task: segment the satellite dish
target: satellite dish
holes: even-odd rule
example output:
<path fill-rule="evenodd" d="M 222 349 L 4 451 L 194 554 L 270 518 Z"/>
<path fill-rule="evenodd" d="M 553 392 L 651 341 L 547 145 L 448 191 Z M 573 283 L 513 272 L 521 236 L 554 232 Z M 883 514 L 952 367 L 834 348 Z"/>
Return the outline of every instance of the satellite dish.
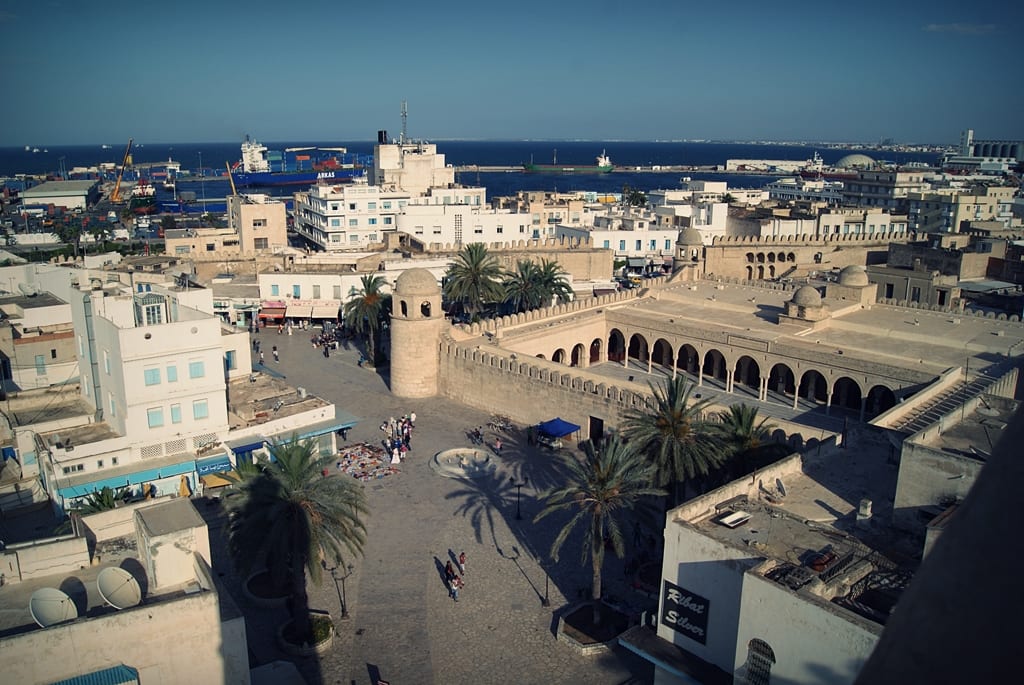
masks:
<path fill-rule="evenodd" d="M 776 478 L 776 485 L 780 493 L 783 497 L 787 497 L 787 492 L 785 486 L 780 478 Z"/>
<path fill-rule="evenodd" d="M 37 295 L 38 291 L 34 285 L 26 283 L 19 283 L 18 288 L 22 293 L 24 295 L 30 297 Z"/>
<path fill-rule="evenodd" d="M 135 606 L 140 603 L 142 597 L 139 584 L 131 573 L 119 567 L 108 567 L 101 570 L 97 578 L 97 588 L 103 600 L 114 608 L 119 610 Z"/>
<path fill-rule="evenodd" d="M 29 607 L 31 616 L 39 626 L 45 628 L 57 624 L 73 620 L 78 617 L 78 610 L 72 599 L 64 592 L 56 588 L 42 588 L 34 592 L 30 598 Z"/>

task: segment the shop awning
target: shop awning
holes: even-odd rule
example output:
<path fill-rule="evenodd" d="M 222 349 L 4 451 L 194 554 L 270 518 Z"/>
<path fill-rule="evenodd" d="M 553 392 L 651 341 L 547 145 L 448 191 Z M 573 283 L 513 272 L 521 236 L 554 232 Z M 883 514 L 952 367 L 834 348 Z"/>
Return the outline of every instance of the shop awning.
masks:
<path fill-rule="evenodd" d="M 311 317 L 315 319 L 335 319 L 338 317 L 339 309 L 339 305 L 317 305 L 312 307 Z"/>
<path fill-rule="evenodd" d="M 260 319 L 281 319 L 285 317 L 286 313 L 286 309 L 284 308 L 279 309 L 275 308 L 263 308 L 258 315 Z"/>
<path fill-rule="evenodd" d="M 154 468 L 138 471 L 128 476 L 129 482 L 133 485 L 140 484 L 151 481 L 187 473 L 195 472 L 195 461 L 188 461 L 159 468 Z"/>
<path fill-rule="evenodd" d="M 559 418 L 540 423 L 537 427 L 540 432 L 552 437 L 562 437 L 570 435 L 580 430 L 580 426 L 563 420 Z"/>
<path fill-rule="evenodd" d="M 210 474 L 202 475 L 200 479 L 205 488 L 210 488 L 227 487 L 233 485 L 234 482 L 220 475 L 212 473 Z"/>
<path fill-rule="evenodd" d="M 627 258 L 627 267 L 646 267 L 648 263 L 647 259 L 641 258 Z"/>
<path fill-rule="evenodd" d="M 121 664 L 120 665 L 55 682 L 51 685 L 126 685 L 132 683 L 138 683 L 138 673 L 134 668 Z"/>
<path fill-rule="evenodd" d="M 244 438 L 240 438 L 233 440 L 225 441 L 225 445 L 236 455 L 254 451 L 263 447 L 268 441 L 266 437 L 262 435 L 257 435 Z"/>
<path fill-rule="evenodd" d="M 355 426 L 361 419 L 336 408 L 336 418 L 327 420 L 307 425 L 298 430 L 275 436 L 275 440 L 286 441 L 291 439 L 293 434 L 297 434 L 298 439 L 305 439 L 315 437 Z"/>
<path fill-rule="evenodd" d="M 309 318 L 312 309 L 310 305 L 288 305 L 286 312 L 286 316 L 289 318 Z"/>

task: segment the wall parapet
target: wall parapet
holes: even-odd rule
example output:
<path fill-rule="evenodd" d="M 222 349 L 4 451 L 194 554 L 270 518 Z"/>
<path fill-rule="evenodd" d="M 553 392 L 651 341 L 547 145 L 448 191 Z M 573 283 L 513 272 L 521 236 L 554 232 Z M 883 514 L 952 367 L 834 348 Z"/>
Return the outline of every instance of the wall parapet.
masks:
<path fill-rule="evenodd" d="M 817 236 L 805 234 L 786 236 L 714 236 L 711 247 L 750 246 L 760 246 L 764 247 L 773 246 L 801 247 L 842 245 L 847 246 L 885 244 L 891 242 L 911 242 L 918 239 L 916 233 L 911 231 L 896 231 L 892 232 L 865 235 L 861 234 L 829 234 L 822 236 Z"/>

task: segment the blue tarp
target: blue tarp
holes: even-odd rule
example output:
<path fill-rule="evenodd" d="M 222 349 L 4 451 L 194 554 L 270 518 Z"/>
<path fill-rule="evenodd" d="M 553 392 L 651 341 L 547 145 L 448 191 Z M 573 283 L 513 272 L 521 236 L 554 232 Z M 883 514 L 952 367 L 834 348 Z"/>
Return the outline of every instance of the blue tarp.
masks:
<path fill-rule="evenodd" d="M 130 683 L 138 683 L 138 672 L 133 668 L 122 664 L 117 666 L 63 680 L 53 683 L 53 685 L 124 685 Z"/>
<path fill-rule="evenodd" d="M 560 417 L 537 424 L 538 431 L 551 437 L 557 438 L 570 435 L 580 430 L 580 426 L 563 420 Z"/>

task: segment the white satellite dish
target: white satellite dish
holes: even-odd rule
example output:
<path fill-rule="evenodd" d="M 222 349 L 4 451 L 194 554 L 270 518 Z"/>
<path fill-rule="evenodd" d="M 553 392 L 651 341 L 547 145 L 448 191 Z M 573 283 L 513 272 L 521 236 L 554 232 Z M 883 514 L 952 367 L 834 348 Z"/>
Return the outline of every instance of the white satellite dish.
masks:
<path fill-rule="evenodd" d="M 131 573 L 119 567 L 108 567 L 101 570 L 97 578 L 97 588 L 103 600 L 114 608 L 119 610 L 135 606 L 140 603 L 142 597 L 139 584 Z"/>
<path fill-rule="evenodd" d="M 78 610 L 72 599 L 64 592 L 56 588 L 47 587 L 34 591 L 30 599 L 29 609 L 33 619 L 39 626 L 45 628 L 57 624 L 76 619 L 78 615 Z"/>

